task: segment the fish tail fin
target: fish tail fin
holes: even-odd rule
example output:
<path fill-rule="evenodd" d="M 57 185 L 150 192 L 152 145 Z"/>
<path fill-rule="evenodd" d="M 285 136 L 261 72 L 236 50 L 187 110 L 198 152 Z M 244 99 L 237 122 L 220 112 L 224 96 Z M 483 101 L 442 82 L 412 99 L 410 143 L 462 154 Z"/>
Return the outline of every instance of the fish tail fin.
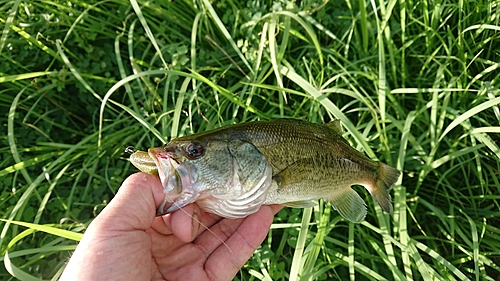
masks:
<path fill-rule="evenodd" d="M 400 171 L 384 163 L 379 162 L 379 167 L 377 173 L 377 178 L 375 179 L 375 183 L 371 185 L 368 189 L 372 196 L 386 213 L 392 213 L 393 209 L 391 198 L 388 192 L 393 186 L 398 179 L 400 175 Z"/>

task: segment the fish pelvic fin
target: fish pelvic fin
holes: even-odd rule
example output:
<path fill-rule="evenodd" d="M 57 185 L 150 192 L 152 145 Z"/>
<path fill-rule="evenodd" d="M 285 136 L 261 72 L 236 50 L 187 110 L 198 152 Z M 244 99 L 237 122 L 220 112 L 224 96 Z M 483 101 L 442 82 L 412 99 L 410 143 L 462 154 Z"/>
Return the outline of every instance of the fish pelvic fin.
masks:
<path fill-rule="evenodd" d="M 283 203 L 284 206 L 294 208 L 303 208 L 314 207 L 318 205 L 314 202 L 310 200 L 302 200 L 304 201 L 299 201 L 289 202 Z"/>
<path fill-rule="evenodd" d="M 359 195 L 359 194 L 350 187 L 346 187 L 342 192 L 338 192 L 329 198 L 323 198 L 328 201 L 329 201 L 334 209 L 337 210 L 342 217 L 354 223 L 359 223 L 363 221 L 367 213 L 367 209 L 364 201 Z"/>
<path fill-rule="evenodd" d="M 389 213 L 393 213 L 393 206 L 391 200 L 391 196 L 389 195 L 389 191 L 394 185 L 398 179 L 401 173 L 396 169 L 386 164 L 379 162 L 379 168 L 377 172 L 378 177 L 376 179 L 375 183 L 369 186 L 365 186 L 372 196 L 380 206 L 384 212 Z"/>

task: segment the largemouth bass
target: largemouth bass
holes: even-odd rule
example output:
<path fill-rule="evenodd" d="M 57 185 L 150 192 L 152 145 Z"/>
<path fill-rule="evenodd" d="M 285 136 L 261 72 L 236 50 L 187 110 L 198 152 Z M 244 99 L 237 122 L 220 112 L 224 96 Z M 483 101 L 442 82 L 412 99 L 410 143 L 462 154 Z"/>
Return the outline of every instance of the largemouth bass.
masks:
<path fill-rule="evenodd" d="M 228 126 L 205 132 L 177 138 L 162 147 L 149 149 L 147 153 L 142 151 L 136 151 L 130 157 L 130 161 L 141 171 L 159 175 L 166 196 L 164 201 L 157 211 L 157 215 L 163 215 L 174 211 L 192 202 L 196 202 L 202 210 L 228 218 L 240 218 L 256 212 L 262 204 L 281 204 L 292 207 L 310 207 L 316 205 L 311 201 L 321 198 L 327 201 L 346 219 L 352 222 L 362 222 L 367 212 L 365 202 L 350 186 L 360 185 L 366 188 L 384 211 L 390 214 L 393 210 L 389 192 L 400 175 L 398 170 L 381 162 L 373 161 L 360 152 L 351 147 L 341 134 L 341 128 L 338 120 L 322 125 L 291 119 L 279 119 L 271 121 L 260 121 Z"/>

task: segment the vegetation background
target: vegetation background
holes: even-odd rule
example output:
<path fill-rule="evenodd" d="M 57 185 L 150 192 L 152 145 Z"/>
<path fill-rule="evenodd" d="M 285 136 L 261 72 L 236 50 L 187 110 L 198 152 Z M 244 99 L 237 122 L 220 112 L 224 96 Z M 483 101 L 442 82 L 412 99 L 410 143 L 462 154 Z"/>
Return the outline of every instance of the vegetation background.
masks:
<path fill-rule="evenodd" d="M 500 88 L 500 1 L 392 0 L 268 1 L 264 0 L 90 1 L 17 1 L 0 1 L 0 118 L 2 123 L 0 173 L 1 258 L 0 280 L 56 279 L 87 225 L 111 199 L 125 177 L 136 171 L 127 160 L 124 148 L 131 145 L 142 149 L 163 144 L 171 138 L 234 123 L 288 117 L 323 123 L 335 118 L 342 120 L 348 140 L 354 147 L 404 171 L 392 193 L 395 206 L 394 214 L 386 216 L 362 188 L 357 189 L 366 200 L 370 211 L 364 223 L 349 224 L 323 201 L 314 209 L 285 209 L 278 214 L 267 239 L 234 279 L 239 280 L 500 280 L 500 185 L 499 178 Z"/>

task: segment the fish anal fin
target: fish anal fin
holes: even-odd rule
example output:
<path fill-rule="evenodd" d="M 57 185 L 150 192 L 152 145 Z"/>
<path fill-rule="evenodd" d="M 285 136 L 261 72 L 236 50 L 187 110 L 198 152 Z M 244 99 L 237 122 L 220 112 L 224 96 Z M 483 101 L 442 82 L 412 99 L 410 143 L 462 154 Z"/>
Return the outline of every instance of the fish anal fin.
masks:
<path fill-rule="evenodd" d="M 309 200 L 303 200 L 305 201 L 301 201 L 289 202 L 282 204 L 287 207 L 298 208 L 303 208 L 314 207 L 318 205 L 314 202 Z"/>
<path fill-rule="evenodd" d="M 359 223 L 363 221 L 366 215 L 367 211 L 366 206 L 364 200 L 360 197 L 358 193 L 350 187 L 346 187 L 341 191 L 328 198 L 324 198 L 325 200 L 330 202 L 334 209 L 338 211 L 343 218 L 350 221 L 355 223 Z"/>

